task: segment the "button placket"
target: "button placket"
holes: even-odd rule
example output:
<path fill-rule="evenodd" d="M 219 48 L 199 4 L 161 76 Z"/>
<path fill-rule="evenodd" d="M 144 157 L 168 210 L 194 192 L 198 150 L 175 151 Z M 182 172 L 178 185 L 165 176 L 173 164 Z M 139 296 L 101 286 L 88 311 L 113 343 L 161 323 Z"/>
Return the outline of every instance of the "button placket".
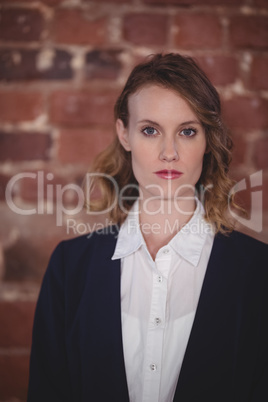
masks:
<path fill-rule="evenodd" d="M 155 262 L 155 272 L 153 276 L 153 283 L 150 316 L 150 323 L 148 329 L 146 351 L 144 362 L 144 384 L 142 401 L 149 401 L 148 396 L 157 401 L 159 397 L 161 373 L 163 344 L 165 323 L 165 316 L 167 293 L 167 281 L 158 268 L 159 262 Z"/>

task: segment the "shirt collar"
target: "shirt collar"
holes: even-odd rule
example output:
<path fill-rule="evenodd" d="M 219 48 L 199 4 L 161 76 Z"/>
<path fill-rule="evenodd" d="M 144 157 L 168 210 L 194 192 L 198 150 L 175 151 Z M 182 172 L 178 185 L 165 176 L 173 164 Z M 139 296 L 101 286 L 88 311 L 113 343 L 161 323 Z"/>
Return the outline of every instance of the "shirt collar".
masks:
<path fill-rule="evenodd" d="M 214 235 L 214 231 L 212 225 L 205 221 L 204 217 L 204 209 L 200 201 L 196 197 L 196 209 L 191 219 L 171 240 L 169 244 L 175 252 L 195 266 L 197 266 L 206 240 L 208 236 Z M 115 251 L 112 258 L 114 260 L 123 258 L 133 253 L 143 246 L 147 249 L 147 247 L 140 229 L 139 222 L 139 203 L 137 199 L 120 229 L 116 245 Z"/>
<path fill-rule="evenodd" d="M 200 201 L 196 198 L 197 205 L 194 214 L 188 223 L 173 237 L 169 243 L 173 250 L 185 259 L 195 266 L 197 266 L 201 256 L 202 251 L 208 236 L 214 236 L 214 230 L 212 225 L 205 221 L 204 216 L 204 210 L 203 206 Z"/>
<path fill-rule="evenodd" d="M 139 203 L 137 199 L 129 212 L 127 217 L 121 227 L 119 232 L 117 241 L 115 251 L 112 257 L 113 260 L 123 258 L 131 254 L 137 250 L 143 245 L 146 245 L 139 226 Z"/>

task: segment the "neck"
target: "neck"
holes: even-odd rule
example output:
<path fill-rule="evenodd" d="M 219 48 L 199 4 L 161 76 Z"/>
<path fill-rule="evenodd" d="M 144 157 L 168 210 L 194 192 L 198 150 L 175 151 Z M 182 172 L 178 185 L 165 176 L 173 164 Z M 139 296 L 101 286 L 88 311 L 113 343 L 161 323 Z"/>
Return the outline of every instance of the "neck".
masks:
<path fill-rule="evenodd" d="M 194 197 L 179 200 L 175 203 L 168 200 L 150 200 L 150 204 L 144 200 L 139 200 L 140 214 L 140 225 L 142 233 L 148 249 L 154 260 L 158 250 L 169 242 L 176 234 L 192 217 L 196 207 L 196 203 Z"/>

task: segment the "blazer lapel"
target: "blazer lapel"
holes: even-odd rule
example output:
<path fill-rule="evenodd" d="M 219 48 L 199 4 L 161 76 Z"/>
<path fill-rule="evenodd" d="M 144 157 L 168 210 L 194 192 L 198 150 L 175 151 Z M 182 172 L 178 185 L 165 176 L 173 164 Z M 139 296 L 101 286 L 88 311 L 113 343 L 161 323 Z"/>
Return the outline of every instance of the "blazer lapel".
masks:
<path fill-rule="evenodd" d="M 73 327 L 73 337 L 72 342 L 79 341 L 78 354 L 76 367 L 80 367 L 83 379 L 81 386 L 83 388 L 82 395 L 90 396 L 91 400 L 103 402 L 110 400 L 121 402 L 128 402 L 128 393 L 123 352 L 121 321 L 120 268 L 120 260 L 111 261 L 116 242 L 116 237 L 113 233 L 105 234 L 95 234 L 93 239 L 90 239 L 91 249 L 86 252 L 79 264 L 84 266 L 85 278 L 79 282 L 85 281 L 82 296 L 79 303 L 77 318 Z"/>
<path fill-rule="evenodd" d="M 228 391 L 222 383 L 226 377 L 232 377 L 232 360 L 234 356 L 235 334 L 232 330 L 235 326 L 236 315 L 231 313 L 234 306 L 234 299 L 236 295 L 236 287 L 238 272 L 236 265 L 235 251 L 230 246 L 226 247 L 228 239 L 221 235 L 216 235 L 203 284 L 197 309 L 195 318 L 186 351 L 179 378 L 175 395 L 174 401 L 191 401 L 195 402 L 201 400 L 208 402 L 219 402 L 228 400 Z M 224 390 L 221 394 L 222 386 Z M 233 381 L 230 379 L 229 384 Z M 195 384 L 194 388 L 191 384 Z"/>

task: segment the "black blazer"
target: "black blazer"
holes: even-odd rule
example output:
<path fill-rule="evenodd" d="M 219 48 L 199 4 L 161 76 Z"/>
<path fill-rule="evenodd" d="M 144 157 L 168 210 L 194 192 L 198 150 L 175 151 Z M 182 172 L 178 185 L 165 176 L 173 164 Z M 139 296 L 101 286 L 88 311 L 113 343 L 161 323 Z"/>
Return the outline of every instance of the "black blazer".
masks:
<path fill-rule="evenodd" d="M 110 260 L 115 248 L 117 233 L 113 226 L 108 234 L 95 233 L 88 238 L 85 236 L 60 243 L 53 254 L 44 278 L 36 310 L 33 332 L 28 398 L 28 402 L 125 402 L 129 401 L 124 362 L 121 325 L 120 288 L 120 260 Z M 268 246 L 238 232 L 234 232 L 229 236 L 217 235 L 214 242 L 197 309 L 175 394 L 174 401 L 183 402 L 267 402 L 268 395 Z"/>

